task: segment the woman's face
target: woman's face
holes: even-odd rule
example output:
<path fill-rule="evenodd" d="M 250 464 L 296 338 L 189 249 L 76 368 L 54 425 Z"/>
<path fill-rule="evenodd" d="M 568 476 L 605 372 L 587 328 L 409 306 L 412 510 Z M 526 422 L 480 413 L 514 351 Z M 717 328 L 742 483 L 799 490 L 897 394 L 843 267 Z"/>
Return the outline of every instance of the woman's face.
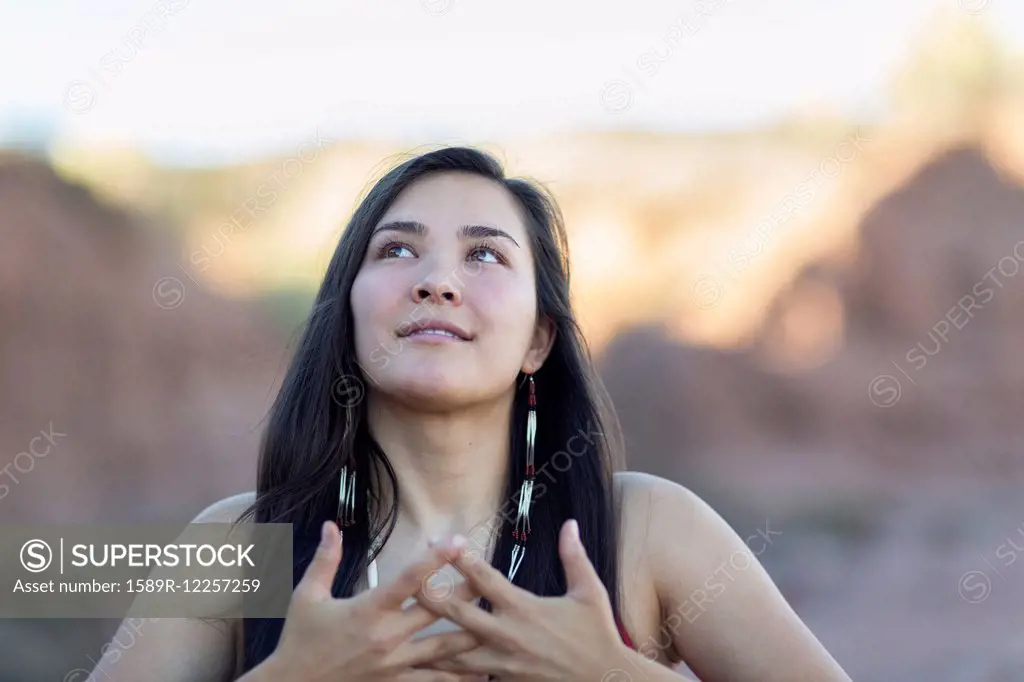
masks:
<path fill-rule="evenodd" d="M 515 199 L 501 185 L 469 173 L 445 172 L 427 175 L 404 189 L 378 223 L 351 291 L 357 359 L 370 382 L 370 388 L 421 408 L 442 410 L 493 398 L 510 389 L 520 370 L 531 373 L 539 369 L 553 342 L 552 325 L 539 317 L 530 239 Z"/>

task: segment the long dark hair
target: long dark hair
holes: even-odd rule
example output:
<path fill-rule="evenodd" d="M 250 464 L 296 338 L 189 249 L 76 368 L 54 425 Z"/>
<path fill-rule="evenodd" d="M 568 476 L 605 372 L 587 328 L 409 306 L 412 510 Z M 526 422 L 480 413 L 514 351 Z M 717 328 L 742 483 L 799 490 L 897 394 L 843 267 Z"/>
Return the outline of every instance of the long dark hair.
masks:
<path fill-rule="evenodd" d="M 371 540 L 377 548 L 385 543 L 397 521 L 398 483 L 387 456 L 368 430 L 365 400 L 355 400 L 369 381 L 356 361 L 350 293 L 376 224 L 402 190 L 430 173 L 455 171 L 479 175 L 502 185 L 518 202 L 532 242 L 539 314 L 551 319 L 557 331 L 552 351 L 535 377 L 538 419 L 535 454 L 537 475 L 531 510 L 532 533 L 514 583 L 538 595 L 561 595 L 567 588 L 557 549 L 559 527 L 570 517 L 578 521 L 584 546 L 611 597 L 614 614 L 618 619 L 617 523 L 611 474 L 622 466 L 622 440 L 616 419 L 571 310 L 567 240 L 561 212 L 552 196 L 538 183 L 506 176 L 500 161 L 483 151 L 466 147 L 445 147 L 413 157 L 389 171 L 373 186 L 355 210 L 332 257 L 262 436 L 255 503 L 242 515 L 261 523 L 292 523 L 297 543 L 295 547 L 296 582 L 312 557 L 323 520 L 337 518 L 340 468 L 345 464 L 356 470 L 356 523 L 344 532 L 344 559 L 333 586 L 338 597 L 351 596 L 368 565 Z M 504 506 L 486 530 L 498 533 L 491 564 L 507 573 L 512 549 L 512 528 L 526 455 L 525 432 L 527 388 L 518 380 L 510 427 L 511 459 Z"/>

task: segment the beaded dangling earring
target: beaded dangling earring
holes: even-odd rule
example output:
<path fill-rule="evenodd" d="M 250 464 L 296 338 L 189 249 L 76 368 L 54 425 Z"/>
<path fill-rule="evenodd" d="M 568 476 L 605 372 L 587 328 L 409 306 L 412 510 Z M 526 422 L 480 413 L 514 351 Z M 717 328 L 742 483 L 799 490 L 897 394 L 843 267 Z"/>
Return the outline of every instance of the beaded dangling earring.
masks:
<path fill-rule="evenodd" d="M 339 534 L 343 539 L 344 528 L 354 525 L 356 521 L 355 516 L 356 492 L 356 474 L 354 469 L 350 472 L 347 465 L 342 467 L 340 474 L 340 481 L 338 507 L 337 514 L 338 518 Z M 368 554 L 369 562 L 367 566 L 367 584 L 370 589 L 376 588 L 378 581 L 377 563 L 373 557 L 379 547 L 378 540 L 372 538 Z"/>
<path fill-rule="evenodd" d="M 527 453 L 524 477 L 520 492 L 516 521 L 513 533 L 514 545 L 507 579 L 512 582 L 522 562 L 525 552 L 525 548 L 530 530 L 530 509 L 535 478 L 534 455 L 537 423 L 535 383 L 532 375 L 529 375 L 529 391 L 526 436 Z"/>
<path fill-rule="evenodd" d="M 349 471 L 349 467 L 346 465 L 341 468 L 338 507 L 337 513 L 339 530 L 349 527 L 355 523 L 355 491 L 356 471 Z"/>

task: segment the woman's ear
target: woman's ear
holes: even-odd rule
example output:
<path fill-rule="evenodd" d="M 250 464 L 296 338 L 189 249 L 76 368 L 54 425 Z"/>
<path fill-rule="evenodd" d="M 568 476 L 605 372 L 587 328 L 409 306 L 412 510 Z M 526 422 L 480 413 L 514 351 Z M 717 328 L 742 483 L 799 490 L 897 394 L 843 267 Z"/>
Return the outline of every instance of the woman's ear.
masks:
<path fill-rule="evenodd" d="M 536 325 L 532 339 L 522 366 L 522 371 L 527 374 L 532 374 L 539 370 L 550 353 L 554 343 L 557 333 L 554 322 L 546 316 L 540 316 Z"/>

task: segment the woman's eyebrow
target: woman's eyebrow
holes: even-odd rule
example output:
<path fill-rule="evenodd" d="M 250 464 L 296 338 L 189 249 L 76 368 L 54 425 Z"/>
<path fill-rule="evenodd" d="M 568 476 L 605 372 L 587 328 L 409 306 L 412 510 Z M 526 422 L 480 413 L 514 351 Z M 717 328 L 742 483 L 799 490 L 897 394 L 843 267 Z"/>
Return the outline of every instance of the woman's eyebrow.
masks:
<path fill-rule="evenodd" d="M 380 232 L 387 231 L 393 231 L 422 236 L 429 230 L 425 225 L 416 221 L 398 220 L 400 221 L 392 221 L 379 225 L 373 232 L 374 235 Z"/>
<path fill-rule="evenodd" d="M 519 247 L 518 243 L 513 237 L 503 230 L 492 226 L 474 225 L 464 225 L 459 230 L 459 234 L 461 238 L 491 238 L 495 237 L 506 238 Z"/>
<path fill-rule="evenodd" d="M 517 241 L 505 231 L 492 226 L 478 225 L 465 225 L 459 228 L 459 238 L 494 238 L 498 237 L 508 239 L 517 246 L 521 248 Z M 419 221 L 405 220 L 396 220 L 381 224 L 374 230 L 374 234 L 384 231 L 393 231 L 423 236 L 430 230 L 427 226 Z"/>

